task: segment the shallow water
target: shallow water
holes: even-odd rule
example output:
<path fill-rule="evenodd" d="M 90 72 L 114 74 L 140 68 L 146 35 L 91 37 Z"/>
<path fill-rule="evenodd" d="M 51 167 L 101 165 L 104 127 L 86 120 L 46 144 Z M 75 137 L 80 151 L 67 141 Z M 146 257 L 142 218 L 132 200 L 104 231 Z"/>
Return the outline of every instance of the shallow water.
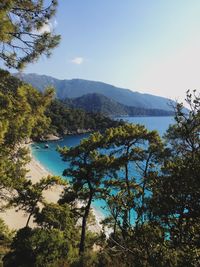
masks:
<path fill-rule="evenodd" d="M 66 136 L 63 140 L 53 141 L 48 142 L 49 147 L 47 150 L 45 147 L 45 143 L 36 143 L 31 146 L 33 156 L 48 170 L 55 175 L 62 176 L 63 170 L 67 167 L 67 163 L 62 161 L 60 155 L 56 150 L 57 146 L 74 146 L 79 144 L 81 139 L 85 138 L 90 134 L 84 134 L 80 135 L 76 135 Z M 121 117 L 117 119 L 122 119 L 128 122 L 133 123 L 141 124 L 145 125 L 147 129 L 152 130 L 157 130 L 161 136 L 165 133 L 171 123 L 172 125 L 174 121 L 172 117 Z M 94 202 L 94 208 L 101 209 L 102 213 L 106 214 L 106 211 L 102 209 L 103 201 L 99 200 Z"/>

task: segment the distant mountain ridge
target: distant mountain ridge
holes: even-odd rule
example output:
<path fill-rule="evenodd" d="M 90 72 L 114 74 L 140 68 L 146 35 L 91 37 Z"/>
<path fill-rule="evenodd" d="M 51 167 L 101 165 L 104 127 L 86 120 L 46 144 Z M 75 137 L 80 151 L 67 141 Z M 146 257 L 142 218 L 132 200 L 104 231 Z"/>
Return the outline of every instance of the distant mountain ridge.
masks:
<path fill-rule="evenodd" d="M 170 116 L 175 114 L 171 111 L 169 111 L 158 109 L 149 109 L 137 107 L 127 106 L 119 103 L 100 94 L 95 93 L 91 93 L 77 98 L 66 98 L 66 99 L 62 101 L 68 106 L 72 108 L 81 109 L 86 110 L 84 111 L 89 112 L 96 113 L 96 112 L 111 116 Z"/>
<path fill-rule="evenodd" d="M 65 80 L 61 80 L 54 78 L 50 76 L 34 74 L 23 74 L 19 73 L 17 74 L 13 74 L 22 80 L 33 85 L 35 87 L 42 91 L 43 91 L 45 87 L 49 86 L 53 86 L 55 88 L 57 97 L 62 100 L 66 98 L 75 98 L 83 96 L 88 94 L 95 93 L 103 95 L 110 99 L 111 99 L 123 105 L 136 107 L 143 108 L 152 109 L 173 110 L 169 104 L 170 102 L 175 103 L 169 99 L 162 97 L 149 94 L 144 94 L 132 91 L 128 89 L 119 88 L 112 85 L 101 82 L 91 81 L 79 79 Z"/>

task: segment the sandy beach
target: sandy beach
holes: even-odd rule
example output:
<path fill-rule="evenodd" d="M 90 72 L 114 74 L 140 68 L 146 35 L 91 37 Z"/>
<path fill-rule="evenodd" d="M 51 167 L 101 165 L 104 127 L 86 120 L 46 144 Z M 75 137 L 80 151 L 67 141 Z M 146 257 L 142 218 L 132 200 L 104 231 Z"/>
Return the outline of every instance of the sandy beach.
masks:
<path fill-rule="evenodd" d="M 28 214 L 21 210 L 17 211 L 15 208 L 11 208 L 2 213 L 0 213 L 0 217 L 3 219 L 10 229 L 15 230 L 22 228 L 26 225 L 27 217 L 28 219 Z M 30 170 L 27 174 L 27 178 L 32 180 L 31 181 L 34 183 L 38 182 L 41 178 L 46 177 L 51 174 L 37 161 L 32 157 L 30 162 L 27 166 L 27 170 Z M 46 201 L 56 203 L 58 200 L 63 188 L 62 186 L 54 186 L 54 187 L 44 192 L 44 196 L 46 200 Z M 31 219 L 30 224 L 31 227 L 34 227 L 33 219 Z"/>
<path fill-rule="evenodd" d="M 8 226 L 11 230 L 17 230 L 21 228 L 25 227 L 27 221 L 28 215 L 28 214 L 21 210 L 18 211 L 14 208 L 10 208 L 12 209 L 8 209 L 4 212 L 0 212 L 0 216 Z M 30 162 L 27 166 L 27 170 L 29 170 L 27 174 L 27 178 L 30 179 L 34 183 L 38 182 L 40 179 L 52 174 L 48 171 L 32 156 Z M 58 200 L 63 190 L 63 186 L 55 186 L 50 189 L 45 191 L 44 192 L 44 196 L 46 201 L 52 203 L 56 203 Z M 98 212 L 93 208 L 93 212 L 95 215 L 96 221 L 95 225 L 91 225 L 90 228 L 91 231 L 97 232 L 101 231 L 101 227 L 100 222 L 103 218 L 103 214 L 102 216 L 98 210 Z M 33 217 L 29 222 L 30 227 L 32 227 L 36 226 L 33 221 Z"/>

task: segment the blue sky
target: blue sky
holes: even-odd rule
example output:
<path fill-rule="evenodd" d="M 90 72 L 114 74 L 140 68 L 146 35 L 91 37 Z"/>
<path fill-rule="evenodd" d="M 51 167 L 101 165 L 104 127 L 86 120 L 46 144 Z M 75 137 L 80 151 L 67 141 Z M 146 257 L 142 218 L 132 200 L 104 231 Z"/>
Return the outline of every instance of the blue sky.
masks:
<path fill-rule="evenodd" d="M 135 91 L 150 93 L 181 100 L 184 99 L 185 91 L 188 89 L 200 88 L 200 77 L 199 73 L 200 65 L 200 0 L 194 0 L 83 0 L 60 0 L 56 17 L 52 22 L 57 33 L 61 34 L 62 38 L 60 45 L 54 50 L 50 60 L 43 57 L 36 63 L 28 66 L 24 72 L 50 75 L 57 78 L 64 79 L 79 78 L 102 81 L 118 86 L 131 89 Z"/>

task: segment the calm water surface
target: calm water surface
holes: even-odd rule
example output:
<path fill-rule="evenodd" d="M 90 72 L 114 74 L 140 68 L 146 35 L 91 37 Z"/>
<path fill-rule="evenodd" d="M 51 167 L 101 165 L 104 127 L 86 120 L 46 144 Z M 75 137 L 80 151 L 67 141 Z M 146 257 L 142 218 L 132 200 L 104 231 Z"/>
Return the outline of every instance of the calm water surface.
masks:
<path fill-rule="evenodd" d="M 67 163 L 62 161 L 59 154 L 56 150 L 57 146 L 74 146 L 79 144 L 81 139 L 86 138 L 89 134 L 84 134 L 82 135 L 75 135 L 67 136 L 62 140 L 48 142 L 49 148 L 45 150 L 44 143 L 38 143 L 31 146 L 33 156 L 48 170 L 55 175 L 59 175 L 62 176 L 63 170 L 67 167 Z M 121 117 L 119 118 L 131 123 L 141 124 L 145 125 L 147 129 L 152 130 L 157 130 L 161 136 L 165 133 L 171 123 L 172 125 L 174 121 L 172 117 Z M 94 205 L 96 208 L 100 208 L 103 202 L 99 201 L 95 201 Z"/>

